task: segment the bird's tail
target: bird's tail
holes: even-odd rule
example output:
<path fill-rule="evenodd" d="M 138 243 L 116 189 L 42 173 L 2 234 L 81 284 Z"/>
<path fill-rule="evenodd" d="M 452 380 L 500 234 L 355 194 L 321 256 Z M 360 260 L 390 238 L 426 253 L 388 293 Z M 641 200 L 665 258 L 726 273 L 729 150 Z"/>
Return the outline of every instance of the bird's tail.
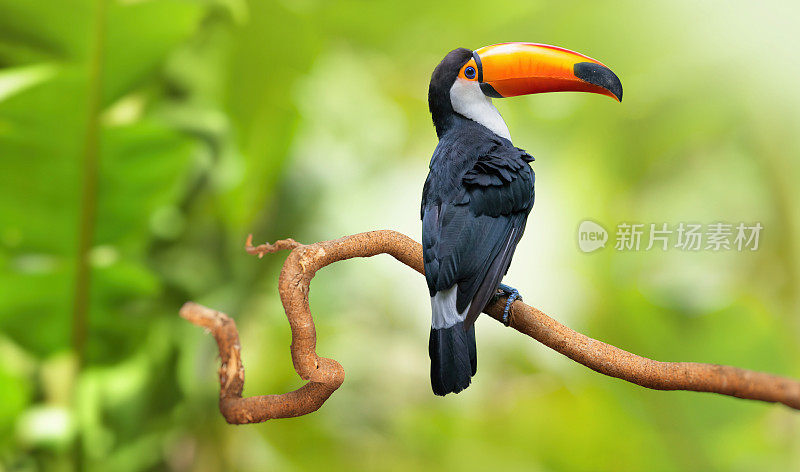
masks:
<path fill-rule="evenodd" d="M 437 395 L 443 396 L 449 393 L 457 393 L 469 386 L 472 376 L 476 374 L 477 361 L 474 325 L 467 330 L 464 329 L 463 322 L 459 322 L 453 326 L 439 329 L 431 328 L 429 347 L 429 353 L 431 361 L 431 381 L 433 392 Z"/>

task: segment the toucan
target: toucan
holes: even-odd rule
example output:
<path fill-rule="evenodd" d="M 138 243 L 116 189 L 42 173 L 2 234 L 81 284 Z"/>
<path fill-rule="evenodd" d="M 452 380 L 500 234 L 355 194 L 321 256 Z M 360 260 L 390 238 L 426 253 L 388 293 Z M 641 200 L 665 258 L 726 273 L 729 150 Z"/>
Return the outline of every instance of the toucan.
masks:
<path fill-rule="evenodd" d="M 469 386 L 477 368 L 477 359 L 474 321 L 494 297 L 506 296 L 503 320 L 507 325 L 511 303 L 520 296 L 518 291 L 501 283 L 525 228 L 534 200 L 534 174 L 529 163 L 535 160 L 527 152 L 513 145 L 508 128 L 491 99 L 546 92 L 567 91 L 591 92 L 622 100 L 622 87 L 619 78 L 605 65 L 589 57 L 563 48 L 542 44 L 516 42 L 497 44 L 474 50 L 459 48 L 448 53 L 432 73 L 428 98 L 430 112 L 439 141 L 430 162 L 429 173 L 423 188 L 421 211 L 424 267 L 432 308 L 432 321 L 429 344 L 431 386 L 435 395 L 457 393 Z"/>

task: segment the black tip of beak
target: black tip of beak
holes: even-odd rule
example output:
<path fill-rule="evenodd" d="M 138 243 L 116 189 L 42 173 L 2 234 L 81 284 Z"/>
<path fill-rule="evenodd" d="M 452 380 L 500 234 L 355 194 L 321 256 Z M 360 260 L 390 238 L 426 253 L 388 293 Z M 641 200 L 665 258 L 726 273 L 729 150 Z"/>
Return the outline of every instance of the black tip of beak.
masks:
<path fill-rule="evenodd" d="M 584 81 L 603 88 L 611 92 L 621 103 L 623 91 L 620 79 L 608 68 L 598 64 L 590 62 L 581 62 L 574 65 L 573 72 L 576 77 Z"/>

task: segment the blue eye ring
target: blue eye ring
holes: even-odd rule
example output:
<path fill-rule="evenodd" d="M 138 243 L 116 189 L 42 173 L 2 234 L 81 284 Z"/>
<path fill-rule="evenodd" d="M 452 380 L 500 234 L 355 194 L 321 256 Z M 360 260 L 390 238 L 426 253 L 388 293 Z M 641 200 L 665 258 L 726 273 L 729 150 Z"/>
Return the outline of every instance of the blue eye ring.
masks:
<path fill-rule="evenodd" d="M 474 67 L 470 66 L 466 68 L 465 67 L 464 73 L 465 77 L 469 79 L 474 79 L 476 75 L 476 71 Z"/>

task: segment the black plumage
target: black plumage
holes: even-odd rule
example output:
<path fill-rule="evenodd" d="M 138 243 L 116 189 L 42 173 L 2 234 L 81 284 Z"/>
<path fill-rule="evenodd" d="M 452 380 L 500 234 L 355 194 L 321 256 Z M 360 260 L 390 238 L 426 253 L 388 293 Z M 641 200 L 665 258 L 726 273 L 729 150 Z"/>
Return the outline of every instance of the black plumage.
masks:
<path fill-rule="evenodd" d="M 474 326 L 465 329 L 462 321 L 451 327 L 439 329 L 431 329 L 429 344 L 429 353 L 431 361 L 431 378 L 433 391 L 437 395 L 444 395 L 448 393 L 457 393 L 469 386 L 471 377 L 476 374 L 477 364 L 476 348 Z"/>
<path fill-rule="evenodd" d="M 517 243 L 522 234 L 534 200 L 534 174 L 528 163 L 534 159 L 524 151 L 513 146 L 507 139 L 499 137 L 483 126 L 465 118 L 457 118 L 460 123 L 442 136 L 431 160 L 430 171 L 423 190 L 421 214 L 423 225 L 423 250 L 427 281 L 431 297 L 458 284 L 456 308 L 460 313 L 472 302 L 498 256 L 501 263 L 492 280 L 487 280 L 491 286 L 487 294 L 471 306 L 472 322 L 483 309 L 505 273 Z"/>
<path fill-rule="evenodd" d="M 423 190 L 421 211 L 424 264 L 430 296 L 435 296 L 456 286 L 455 307 L 459 320 L 448 326 L 432 327 L 429 345 L 432 387 L 435 394 L 457 393 L 469 385 L 477 365 L 475 342 L 474 321 L 491 298 L 508 268 L 515 249 L 524 231 L 528 215 L 534 203 L 534 174 L 528 163 L 534 160 L 531 156 L 481 124 L 455 112 L 450 102 L 449 92 L 460 67 L 473 56 L 471 50 L 459 49 L 450 53 L 434 72 L 429 93 L 429 103 L 439 141 L 430 163 L 430 171 Z"/>

